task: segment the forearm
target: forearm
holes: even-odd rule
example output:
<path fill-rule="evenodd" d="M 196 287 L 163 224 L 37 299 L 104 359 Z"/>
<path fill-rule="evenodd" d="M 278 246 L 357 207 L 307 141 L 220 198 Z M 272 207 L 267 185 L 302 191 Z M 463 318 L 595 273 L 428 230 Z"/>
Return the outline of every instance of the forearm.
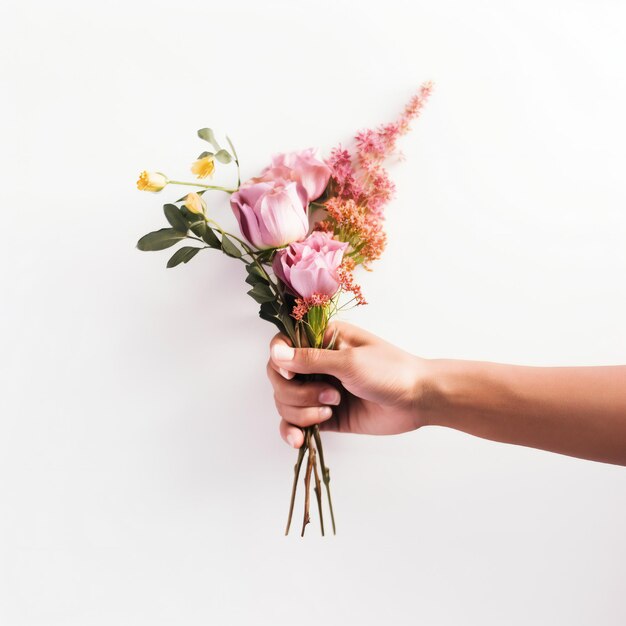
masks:
<path fill-rule="evenodd" d="M 467 361 L 433 360 L 430 364 L 430 389 L 427 414 L 429 424 L 449 427 L 488 439 L 532 447 L 588 459 L 626 465 L 626 366 L 542 368 Z"/>

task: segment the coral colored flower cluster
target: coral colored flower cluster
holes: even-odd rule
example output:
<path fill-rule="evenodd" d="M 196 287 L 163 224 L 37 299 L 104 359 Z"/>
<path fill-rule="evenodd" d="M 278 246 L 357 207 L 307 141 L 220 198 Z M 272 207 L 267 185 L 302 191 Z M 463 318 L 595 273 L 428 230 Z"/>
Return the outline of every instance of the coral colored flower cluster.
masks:
<path fill-rule="evenodd" d="M 317 306 L 322 307 L 327 306 L 331 300 L 330 296 L 323 294 L 315 294 L 307 298 L 302 298 L 300 297 L 296 298 L 294 306 L 291 314 L 297 322 L 303 321 L 310 309 Z"/>
<path fill-rule="evenodd" d="M 384 166 L 384 161 L 396 152 L 397 140 L 409 131 L 411 121 L 419 116 L 434 87 L 430 81 L 423 84 L 418 93 L 412 97 L 400 116 L 396 121 L 357 133 L 355 140 L 355 154 L 340 146 L 332 151 L 327 163 L 332 172 L 330 185 L 331 195 L 326 204 L 337 198 L 347 201 L 352 200 L 360 209 L 359 214 L 375 217 L 379 220 L 384 219 L 384 208 L 394 196 L 395 187 Z M 370 220 L 363 220 L 363 241 L 369 241 L 376 229 Z M 343 211 L 348 218 L 355 210 Z M 374 247 L 381 245 L 379 240 Z M 382 229 L 379 223 L 378 230 Z"/>
<path fill-rule="evenodd" d="M 366 267 L 369 262 L 379 259 L 386 245 L 386 235 L 383 229 L 383 221 L 378 215 L 369 213 L 367 209 L 367 205 L 359 204 L 352 199 L 345 199 L 338 197 L 333 197 L 326 202 L 327 218 L 317 224 L 316 228 L 322 231 L 337 233 L 341 239 L 350 243 L 351 247 L 349 254 L 356 264 L 363 263 Z"/>
<path fill-rule="evenodd" d="M 360 286 L 354 280 L 355 261 L 350 257 L 346 257 L 337 272 L 342 290 L 353 294 L 353 297 L 359 305 L 365 305 L 367 302 L 364 297 Z"/>

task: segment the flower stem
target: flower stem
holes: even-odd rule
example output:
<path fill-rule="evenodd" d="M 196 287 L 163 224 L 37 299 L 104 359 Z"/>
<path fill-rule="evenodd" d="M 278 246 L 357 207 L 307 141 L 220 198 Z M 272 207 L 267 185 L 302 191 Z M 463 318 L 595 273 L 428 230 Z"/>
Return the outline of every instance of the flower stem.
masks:
<path fill-rule="evenodd" d="M 306 436 L 308 452 L 308 458 L 307 467 L 304 479 L 305 493 L 305 497 L 303 521 L 301 533 L 301 537 L 304 537 L 306 526 L 310 521 L 310 485 L 313 466 L 315 462 L 315 450 L 311 446 L 310 442 L 311 438 L 311 429 L 306 427 Z"/>
<path fill-rule="evenodd" d="M 314 457 L 313 462 L 312 460 L 313 467 L 315 484 L 314 489 L 316 497 L 321 530 L 321 535 L 324 536 L 325 535 L 324 528 L 324 523 L 322 507 L 322 502 L 321 483 L 316 460 L 317 454 L 315 454 L 315 449 L 313 449 Z M 311 451 L 308 453 L 311 454 Z"/>
<path fill-rule="evenodd" d="M 319 455 L 320 465 L 322 472 L 322 478 L 326 489 L 332 526 L 333 530 L 333 534 L 336 534 L 336 528 L 329 482 L 330 484 L 330 473 L 328 468 L 325 464 L 323 451 L 320 432 L 319 429 L 319 425 L 316 424 L 313 428 L 313 432 L 316 445 Z"/>
<path fill-rule="evenodd" d="M 294 508 L 297 485 L 301 467 L 307 447 L 306 437 L 305 441 L 299 450 L 297 460 L 294 466 L 294 477 L 287 523 L 285 533 L 285 535 L 288 535 L 291 523 Z"/>
<path fill-rule="evenodd" d="M 213 185 L 207 185 L 195 182 L 190 182 L 170 180 L 167 183 L 188 186 L 199 187 L 210 190 L 216 190 L 223 191 L 227 193 L 231 194 L 237 191 L 239 189 L 231 189 L 226 187 Z"/>
<path fill-rule="evenodd" d="M 232 142 L 228 136 L 226 136 L 227 141 L 232 151 L 232 154 L 236 164 L 237 168 L 238 179 L 237 186 L 239 187 L 241 183 L 241 178 L 240 165 L 237 153 L 235 148 Z"/>

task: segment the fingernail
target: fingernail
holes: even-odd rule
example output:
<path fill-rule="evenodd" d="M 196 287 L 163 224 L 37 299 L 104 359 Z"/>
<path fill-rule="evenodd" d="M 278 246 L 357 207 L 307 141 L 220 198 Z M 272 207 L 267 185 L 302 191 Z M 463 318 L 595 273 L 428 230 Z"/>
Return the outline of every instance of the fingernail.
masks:
<path fill-rule="evenodd" d="M 292 372 L 290 372 L 282 368 L 279 368 L 279 372 L 285 379 L 290 380 L 292 377 L 293 379 L 294 373 Z"/>
<path fill-rule="evenodd" d="M 276 360 L 283 361 L 289 361 L 293 359 L 295 352 L 293 348 L 284 344 L 278 343 L 273 348 L 272 352 L 273 356 Z"/>
<path fill-rule="evenodd" d="M 323 406 L 325 407 L 320 407 L 319 410 L 320 418 L 323 420 L 329 419 L 332 415 L 332 411 L 331 407 L 327 406 Z"/>
<path fill-rule="evenodd" d="M 320 393 L 319 398 L 320 403 L 330 405 L 339 405 L 341 400 L 340 393 L 335 389 L 325 389 Z"/>
<path fill-rule="evenodd" d="M 287 441 L 291 447 L 295 447 L 296 439 L 293 433 L 291 433 L 286 436 Z"/>

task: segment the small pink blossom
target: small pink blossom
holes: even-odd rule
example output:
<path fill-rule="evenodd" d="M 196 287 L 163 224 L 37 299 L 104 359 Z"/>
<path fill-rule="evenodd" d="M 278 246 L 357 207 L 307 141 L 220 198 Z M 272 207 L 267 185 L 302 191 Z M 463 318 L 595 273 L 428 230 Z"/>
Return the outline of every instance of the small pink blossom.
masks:
<path fill-rule="evenodd" d="M 312 233 L 303 241 L 294 242 L 284 249 L 277 251 L 273 261 L 273 268 L 276 275 L 295 295 L 303 299 L 311 299 L 314 295 L 333 297 L 339 288 L 342 281 L 338 271 L 342 263 L 344 252 L 349 244 L 334 239 L 329 233 L 317 231 Z"/>
<path fill-rule="evenodd" d="M 317 150 L 311 148 L 298 152 L 278 154 L 273 156 L 271 165 L 265 168 L 256 180 L 261 181 L 278 181 L 283 180 L 299 182 L 307 192 L 309 202 L 319 198 L 324 192 L 328 184 L 331 175 L 331 171 L 327 164 L 318 157 Z"/>
<path fill-rule="evenodd" d="M 333 151 L 327 162 L 332 172 L 331 181 L 332 194 L 344 200 L 351 200 L 381 220 L 384 216 L 384 209 L 395 193 L 395 187 L 390 179 L 384 166 L 385 160 L 396 153 L 397 140 L 410 130 L 410 122 L 419 116 L 426 101 L 430 97 L 433 87 L 432 82 L 426 82 L 421 87 L 418 93 L 412 97 L 397 120 L 374 129 L 361 130 L 355 137 L 355 155 L 340 146 Z"/>

